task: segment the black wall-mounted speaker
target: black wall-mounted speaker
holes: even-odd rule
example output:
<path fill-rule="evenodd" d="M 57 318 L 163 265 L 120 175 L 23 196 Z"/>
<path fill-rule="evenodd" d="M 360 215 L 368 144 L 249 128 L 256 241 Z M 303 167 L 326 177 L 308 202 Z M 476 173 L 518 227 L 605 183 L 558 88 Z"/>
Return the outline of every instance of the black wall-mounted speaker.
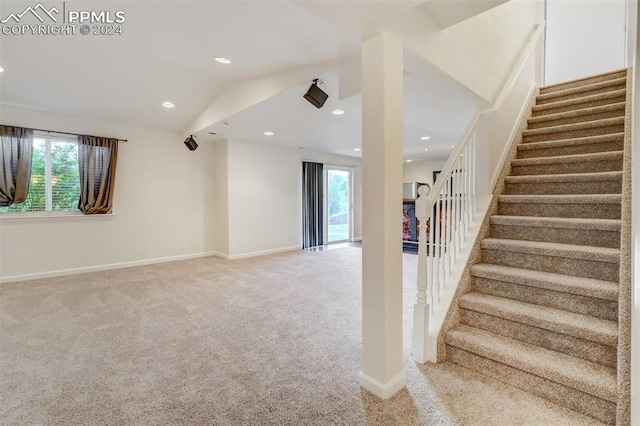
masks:
<path fill-rule="evenodd" d="M 184 143 L 187 147 L 189 150 L 194 151 L 198 146 L 198 145 L 192 135 L 185 139 Z"/>
<path fill-rule="evenodd" d="M 317 86 L 318 81 L 319 80 L 315 79 L 305 95 L 303 97 L 313 105 L 319 109 L 323 106 L 327 99 L 329 95 Z"/>

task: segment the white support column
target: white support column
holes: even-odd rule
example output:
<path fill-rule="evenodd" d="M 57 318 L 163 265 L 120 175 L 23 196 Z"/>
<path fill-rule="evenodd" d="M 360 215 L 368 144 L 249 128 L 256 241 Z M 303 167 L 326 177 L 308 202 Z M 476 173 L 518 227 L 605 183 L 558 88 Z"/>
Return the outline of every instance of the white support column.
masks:
<path fill-rule="evenodd" d="M 363 186 L 363 339 L 362 370 L 360 374 L 360 385 L 381 398 L 388 399 L 405 386 L 405 377 L 402 367 L 402 185 L 403 65 L 403 46 L 399 40 L 387 34 L 382 34 L 363 43 L 361 59 L 362 63 Z"/>

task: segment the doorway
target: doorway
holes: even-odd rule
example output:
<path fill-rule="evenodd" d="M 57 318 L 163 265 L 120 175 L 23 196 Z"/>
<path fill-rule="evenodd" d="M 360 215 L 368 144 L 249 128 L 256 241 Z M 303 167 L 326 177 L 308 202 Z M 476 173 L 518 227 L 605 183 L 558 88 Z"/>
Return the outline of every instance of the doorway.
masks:
<path fill-rule="evenodd" d="M 344 242 L 352 240 L 353 230 L 353 216 L 352 212 L 353 204 L 352 200 L 353 196 L 352 182 L 353 170 L 348 168 L 333 166 L 325 166 L 324 182 L 325 186 L 324 190 L 325 198 L 324 206 L 325 216 L 324 228 L 325 240 L 328 243 Z"/>
<path fill-rule="evenodd" d="M 597 0 L 586 2 L 559 0 L 545 0 L 545 37 L 544 84 L 549 85 L 607 72 L 625 67 L 626 45 L 627 40 L 626 27 L 628 0 Z"/>

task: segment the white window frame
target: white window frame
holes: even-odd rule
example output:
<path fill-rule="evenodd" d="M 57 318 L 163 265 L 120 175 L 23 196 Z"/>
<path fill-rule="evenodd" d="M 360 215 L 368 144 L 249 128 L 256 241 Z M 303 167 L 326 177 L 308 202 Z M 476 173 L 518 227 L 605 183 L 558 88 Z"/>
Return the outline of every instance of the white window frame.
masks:
<path fill-rule="evenodd" d="M 323 164 L 323 239 L 325 245 L 332 244 L 350 242 L 354 241 L 353 235 L 354 235 L 354 167 L 327 164 Z M 328 215 L 328 171 L 331 170 L 348 172 L 349 178 L 349 229 L 347 239 L 334 241 L 329 242 L 328 225 L 329 218 Z"/>

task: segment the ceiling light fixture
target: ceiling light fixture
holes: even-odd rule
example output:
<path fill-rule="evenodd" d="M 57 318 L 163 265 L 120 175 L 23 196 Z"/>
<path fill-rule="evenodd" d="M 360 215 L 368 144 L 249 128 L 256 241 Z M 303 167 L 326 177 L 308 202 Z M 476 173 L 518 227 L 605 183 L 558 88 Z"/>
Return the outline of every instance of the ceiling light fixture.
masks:
<path fill-rule="evenodd" d="M 361 150 L 360 148 L 354 148 L 353 151 L 358 152 L 362 151 Z"/>
<path fill-rule="evenodd" d="M 3 72 L 4 70 L 1 66 L 0 68 L 0 72 Z"/>
<path fill-rule="evenodd" d="M 404 161 L 408 163 L 409 163 L 413 161 L 414 160 L 409 159 Z"/>
<path fill-rule="evenodd" d="M 451 148 L 455 148 L 455 145 L 451 145 Z"/>
<path fill-rule="evenodd" d="M 275 133 L 270 131 L 266 131 L 265 130 L 264 135 L 269 136 L 273 136 L 274 134 Z"/>
<path fill-rule="evenodd" d="M 428 152 L 428 149 L 424 149 L 425 152 Z"/>
<path fill-rule="evenodd" d="M 318 109 L 322 108 L 328 97 L 328 94 L 318 87 L 318 84 L 324 84 L 320 79 L 314 79 L 313 82 L 303 97 Z"/>
<path fill-rule="evenodd" d="M 332 111 L 332 114 L 337 115 L 342 115 L 346 112 L 345 111 L 340 109 L 337 109 Z"/>
<path fill-rule="evenodd" d="M 423 136 L 422 135 L 421 140 L 428 140 L 432 137 L 428 136 Z"/>
<path fill-rule="evenodd" d="M 216 57 L 213 59 L 218 62 L 224 64 L 230 64 L 231 62 L 230 60 L 224 57 Z"/>
<path fill-rule="evenodd" d="M 166 108 L 173 108 L 175 105 L 171 102 L 167 101 L 162 103 L 162 106 Z"/>

